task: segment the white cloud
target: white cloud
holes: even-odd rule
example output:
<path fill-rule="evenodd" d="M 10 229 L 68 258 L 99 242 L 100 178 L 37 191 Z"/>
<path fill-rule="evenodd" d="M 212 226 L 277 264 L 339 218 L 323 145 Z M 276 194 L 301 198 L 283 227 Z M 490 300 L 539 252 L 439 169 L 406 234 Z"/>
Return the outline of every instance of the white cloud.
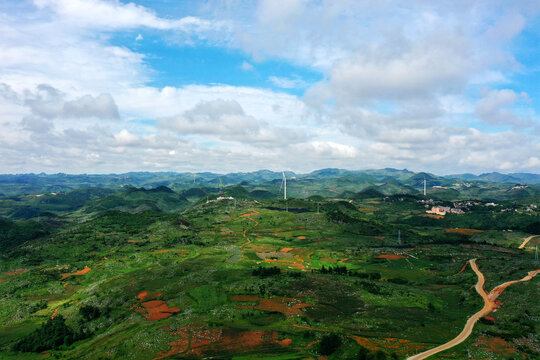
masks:
<path fill-rule="evenodd" d="M 89 118 L 112 119 L 119 119 L 119 114 L 118 109 L 114 100 L 110 94 L 101 94 L 95 97 L 88 94 L 73 100 L 67 100 L 64 93 L 50 85 L 46 84 L 41 84 L 37 86 L 35 90 L 26 89 L 20 92 L 14 91 L 9 85 L 0 83 L 0 96 L 4 97 L 27 107 L 33 115 L 44 119 L 67 118 Z"/>
<path fill-rule="evenodd" d="M 114 135 L 114 139 L 116 140 L 117 145 L 122 146 L 128 146 L 137 144 L 139 140 L 139 138 L 135 135 L 131 133 L 128 130 L 124 129 L 118 133 Z"/>
<path fill-rule="evenodd" d="M 117 0 L 34 0 L 34 4 L 41 9 L 49 9 L 61 17 L 61 20 L 78 27 L 84 27 L 108 29 L 119 29 L 145 27 L 161 30 L 178 30 L 190 32 L 205 31 L 217 28 L 221 26 L 215 22 L 205 20 L 190 16 L 179 19 L 173 20 L 161 18 L 147 8 L 133 3 L 129 3 L 125 4 Z"/>
<path fill-rule="evenodd" d="M 274 126 L 245 113 L 243 108 L 237 101 L 217 99 L 212 101 L 198 103 L 196 106 L 175 117 L 160 120 L 160 126 L 176 131 L 181 135 L 211 135 L 221 140 L 238 142 L 244 144 L 255 144 L 262 147 L 281 147 L 291 143 L 303 142 L 307 136 L 300 130 Z"/>
<path fill-rule="evenodd" d="M 253 65 L 248 62 L 244 61 L 243 62 L 240 67 L 241 67 L 241 69 L 246 71 L 250 71 L 254 70 L 254 69 Z"/>
<path fill-rule="evenodd" d="M 539 2 L 411 2 L 311 1 L 209 2 L 194 16 L 162 17 L 147 7 L 114 0 L 34 0 L 37 8 L 26 13 L 0 14 L 0 164 L 0 172 L 44 171 L 93 172 L 170 169 L 215 170 L 222 171 L 289 168 L 302 171 L 325 167 L 406 167 L 440 172 L 506 170 L 538 171 L 539 127 L 530 127 L 537 117 L 531 107 L 524 110 L 525 95 L 518 90 L 487 90 L 478 100 L 479 87 L 497 87 L 515 80 L 511 73 L 522 68 L 507 46 L 539 11 Z M 307 84 L 293 74 L 267 78 L 266 65 L 279 62 L 320 72 L 323 80 L 311 87 L 304 98 L 268 89 L 217 84 L 152 87 L 151 51 L 135 50 L 112 43 L 118 30 L 140 42 L 146 30 L 168 42 L 169 46 L 197 45 L 231 47 L 253 55 L 253 61 L 273 60 L 256 69 L 262 81 L 283 89 L 304 88 Z M 237 65 L 244 71 L 255 70 L 252 61 Z M 500 132 L 494 125 L 510 125 L 511 131 Z M 478 118 L 484 122 L 479 130 L 470 127 Z M 142 50 L 147 41 L 128 44 Z"/>
<path fill-rule="evenodd" d="M 518 94 L 514 91 L 509 89 L 504 89 L 500 90 L 490 90 L 483 98 L 479 100 L 476 106 L 475 113 L 481 120 L 489 124 L 512 125 L 523 125 L 525 124 L 512 110 L 515 103 L 521 98 L 527 100 L 529 96 L 525 93 Z"/>
<path fill-rule="evenodd" d="M 269 79 L 271 83 L 278 87 L 288 89 L 296 89 L 303 88 L 307 87 L 307 83 L 299 77 L 291 78 L 284 77 L 270 76 Z"/>

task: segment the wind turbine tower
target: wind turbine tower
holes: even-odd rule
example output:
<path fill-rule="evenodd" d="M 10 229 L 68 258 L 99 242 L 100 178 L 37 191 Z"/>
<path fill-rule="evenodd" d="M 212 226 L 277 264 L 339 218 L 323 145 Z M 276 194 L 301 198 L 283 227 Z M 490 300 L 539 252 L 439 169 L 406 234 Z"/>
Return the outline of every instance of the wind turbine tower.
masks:
<path fill-rule="evenodd" d="M 283 177 L 282 181 L 284 188 L 284 200 L 288 199 L 287 198 L 287 182 L 286 177 L 284 171 L 282 171 Z"/>
<path fill-rule="evenodd" d="M 424 176 L 424 196 L 426 196 L 427 192 L 426 180 Z"/>

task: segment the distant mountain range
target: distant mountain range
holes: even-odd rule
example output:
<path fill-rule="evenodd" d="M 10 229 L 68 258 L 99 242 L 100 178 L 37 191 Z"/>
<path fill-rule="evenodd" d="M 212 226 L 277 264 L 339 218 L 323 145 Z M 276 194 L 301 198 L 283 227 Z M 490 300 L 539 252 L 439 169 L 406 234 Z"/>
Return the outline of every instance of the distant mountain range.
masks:
<path fill-rule="evenodd" d="M 470 173 L 450 175 L 445 176 L 445 178 L 452 178 L 466 180 L 470 180 L 490 182 L 505 183 L 537 184 L 540 184 L 540 174 L 524 173 L 516 173 L 504 174 L 496 172 L 489 173 L 485 173 L 478 175 L 470 174 Z"/>
<path fill-rule="evenodd" d="M 326 168 L 303 174 L 287 171 L 288 193 L 293 197 L 304 198 L 315 195 L 330 197 L 336 197 L 369 189 L 386 195 L 399 194 L 422 194 L 424 179 L 431 194 L 436 194 L 442 198 L 456 199 L 456 192 L 466 197 L 498 198 L 502 197 L 510 199 L 533 195 L 540 191 L 540 174 L 518 173 L 504 174 L 495 172 L 478 175 L 470 174 L 460 174 L 441 176 L 424 172 L 413 172 L 406 169 L 400 170 L 391 168 L 364 170 L 351 170 L 332 168 Z M 208 172 L 194 173 L 154 172 L 133 172 L 121 174 L 79 175 L 61 174 L 32 174 L 0 175 L 0 196 L 14 196 L 24 194 L 44 194 L 62 192 L 91 187 L 125 189 L 132 187 L 154 189 L 164 186 L 193 200 L 217 191 L 234 192 L 236 196 L 259 198 L 266 198 L 279 194 L 283 176 L 282 172 L 260 170 L 253 172 L 241 172 L 222 174 Z M 246 194 L 240 188 L 232 189 L 232 185 L 245 187 Z M 137 197 L 150 195 L 139 191 Z"/>

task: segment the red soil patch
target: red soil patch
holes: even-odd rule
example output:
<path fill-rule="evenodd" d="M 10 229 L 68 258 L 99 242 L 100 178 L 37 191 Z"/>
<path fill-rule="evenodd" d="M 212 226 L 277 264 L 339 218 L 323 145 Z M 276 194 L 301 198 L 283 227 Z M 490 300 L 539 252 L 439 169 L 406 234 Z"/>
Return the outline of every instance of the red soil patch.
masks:
<path fill-rule="evenodd" d="M 341 260 L 339 260 L 339 263 L 344 263 L 348 260 L 350 260 L 350 258 L 345 258 Z"/>
<path fill-rule="evenodd" d="M 472 229 L 464 228 L 457 228 L 455 229 L 445 229 L 445 232 L 448 233 L 456 233 L 466 235 L 473 235 L 477 233 L 481 233 L 485 231 L 481 230 Z"/>
<path fill-rule="evenodd" d="M 282 346 L 288 346 L 292 343 L 292 339 L 288 338 L 281 340 L 276 340 L 276 343 Z"/>
<path fill-rule="evenodd" d="M 91 271 L 91 268 L 87 266 L 83 269 L 72 273 L 63 274 L 60 280 L 63 280 L 68 277 L 73 276 L 85 275 L 86 274 L 90 271 Z"/>
<path fill-rule="evenodd" d="M 494 317 L 488 316 L 484 316 L 484 320 L 485 319 L 494 323 L 496 322 L 496 319 Z"/>
<path fill-rule="evenodd" d="M 298 236 L 297 239 L 301 240 L 305 240 L 306 238 L 306 236 Z"/>
<path fill-rule="evenodd" d="M 359 211 L 368 212 L 373 212 L 379 210 L 375 208 L 358 208 Z"/>
<path fill-rule="evenodd" d="M 104 260 L 97 264 L 96 265 L 96 266 L 100 266 L 104 264 L 104 262 L 110 260 L 106 257 L 104 257 Z"/>
<path fill-rule="evenodd" d="M 390 260 L 396 260 L 401 259 L 406 257 L 402 255 L 386 254 L 381 255 L 377 256 L 377 258 L 382 258 Z"/>
<path fill-rule="evenodd" d="M 238 216 L 241 217 L 249 217 L 259 214 L 259 212 L 255 211 L 252 213 L 248 213 Z"/>
<path fill-rule="evenodd" d="M 105 234 L 101 232 L 100 234 L 99 232 L 99 236 L 104 236 Z"/>
<path fill-rule="evenodd" d="M 457 275 L 461 274 L 467 267 L 467 266 L 469 263 L 470 262 L 466 262 L 459 272 L 455 275 Z"/>
<path fill-rule="evenodd" d="M 378 204 L 381 202 L 375 201 L 369 201 L 365 203 L 372 204 Z"/>
<path fill-rule="evenodd" d="M 167 352 L 159 352 L 157 357 L 154 360 L 162 359 L 177 354 L 188 355 L 200 358 L 207 354 L 211 354 L 228 352 L 234 355 L 247 352 L 270 350 L 290 345 L 291 339 L 278 340 L 278 333 L 275 331 L 253 330 L 220 329 L 197 330 L 189 327 L 170 333 L 174 335 L 180 335 L 179 339 L 168 344 L 172 348 Z"/>
<path fill-rule="evenodd" d="M 151 301 L 145 302 L 141 304 L 144 307 L 144 311 L 142 308 L 138 308 L 136 311 L 140 313 L 149 321 L 154 321 L 167 318 L 171 316 L 175 313 L 180 311 L 180 309 L 175 307 L 169 308 L 167 304 L 163 301 L 159 300 L 153 300 Z M 145 310 L 147 313 L 145 314 Z"/>
<path fill-rule="evenodd" d="M 307 269 L 302 263 L 296 262 L 291 259 L 282 259 L 278 260 L 272 259 L 266 259 L 263 261 L 270 263 L 279 264 L 287 266 L 295 269 L 302 270 L 307 270 Z"/>
<path fill-rule="evenodd" d="M 126 240 L 130 243 L 135 243 L 139 242 L 139 240 Z"/>
<path fill-rule="evenodd" d="M 297 299 L 291 298 L 283 298 L 279 297 L 268 299 L 260 298 L 256 296 L 248 295 L 238 295 L 229 297 L 232 301 L 251 302 L 257 302 L 257 305 L 237 305 L 237 309 L 247 308 L 268 311 L 274 311 L 282 313 L 287 317 L 304 314 L 300 309 L 311 306 L 311 304 L 303 303 Z"/>
<path fill-rule="evenodd" d="M 287 248 L 283 248 L 279 251 L 284 252 L 288 252 L 292 250 L 294 250 L 294 248 L 290 248 L 286 247 Z"/>
<path fill-rule="evenodd" d="M 20 274 L 27 272 L 28 272 L 28 270 L 24 270 L 25 269 L 21 270 L 16 270 L 8 272 L 5 272 L 6 275 L 11 276 L 17 275 Z"/>
<path fill-rule="evenodd" d="M 357 336 L 349 336 L 354 340 L 360 345 L 372 351 L 375 351 L 380 349 L 385 350 L 388 352 L 395 352 L 399 355 L 404 355 L 423 350 L 425 347 L 419 344 L 410 342 L 409 340 L 396 338 L 370 339 Z"/>
<path fill-rule="evenodd" d="M 319 242 L 323 241 L 323 239 L 312 239 L 313 242 Z"/>
<path fill-rule="evenodd" d="M 8 280 L 4 279 L 0 279 L 0 283 L 6 282 Z"/>
<path fill-rule="evenodd" d="M 373 344 L 373 342 L 369 339 L 357 336 L 351 336 L 349 337 L 356 341 L 359 345 L 373 351 L 377 350 L 381 349 L 380 348 Z"/>
<path fill-rule="evenodd" d="M 130 311 L 131 310 L 135 308 L 141 304 L 139 303 L 145 299 L 153 298 L 153 299 L 161 297 L 163 294 L 162 292 L 156 293 L 150 293 L 146 291 L 143 291 L 137 295 L 137 299 L 140 301 L 134 304 L 134 305 L 130 307 Z"/>
<path fill-rule="evenodd" d="M 57 314 L 57 313 L 59 309 L 60 308 L 56 308 L 53 312 L 51 316 L 51 319 L 54 319 Z"/>
<path fill-rule="evenodd" d="M 501 338 L 495 337 L 480 336 L 477 342 L 473 344 L 483 349 L 493 353 L 497 355 L 506 357 L 510 356 L 516 352 L 516 348 L 510 343 Z"/>
<path fill-rule="evenodd" d="M 444 215 L 428 214 L 422 214 L 419 216 L 425 217 L 437 219 L 443 219 L 444 217 Z"/>
<path fill-rule="evenodd" d="M 189 251 L 190 250 L 180 249 L 163 249 L 161 250 L 157 250 L 150 253 L 153 254 L 160 254 L 172 252 L 179 253 L 188 253 Z"/>
<path fill-rule="evenodd" d="M 313 328 L 308 326 L 302 325 L 292 324 L 292 326 L 299 328 L 310 330 L 317 331 L 328 331 L 326 330 Z"/>
<path fill-rule="evenodd" d="M 314 341 L 306 345 L 306 348 L 309 348 L 314 345 L 320 342 L 319 340 L 315 341 Z"/>

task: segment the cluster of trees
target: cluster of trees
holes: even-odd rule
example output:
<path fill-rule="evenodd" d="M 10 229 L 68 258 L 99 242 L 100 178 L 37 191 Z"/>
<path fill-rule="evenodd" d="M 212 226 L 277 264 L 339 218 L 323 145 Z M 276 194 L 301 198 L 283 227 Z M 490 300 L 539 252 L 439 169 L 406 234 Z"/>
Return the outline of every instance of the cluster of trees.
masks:
<path fill-rule="evenodd" d="M 276 275 L 281 273 L 281 270 L 277 267 L 276 266 L 270 267 L 265 267 L 259 266 L 259 267 L 253 270 L 252 273 L 253 276 L 258 276 L 262 278 L 271 276 Z"/>
<path fill-rule="evenodd" d="M 51 227 L 43 223 L 34 221 L 19 221 L 15 222 L 7 220 L 0 219 L 0 252 L 6 251 L 15 247 L 27 241 L 32 240 L 38 237 L 47 235 L 51 233 Z"/>
<path fill-rule="evenodd" d="M 24 337 L 14 346 L 14 350 L 26 352 L 41 352 L 47 350 L 60 348 L 62 346 L 69 346 L 74 342 L 85 337 L 84 334 L 78 334 L 65 324 L 65 319 L 60 315 L 58 315 L 52 319 L 50 319 L 38 329 Z"/>
<path fill-rule="evenodd" d="M 48 320 L 38 328 L 18 341 L 14 346 L 14 350 L 25 352 L 40 352 L 52 349 L 57 349 L 69 346 L 77 341 L 90 337 L 92 334 L 85 325 L 89 322 L 98 318 L 103 315 L 108 315 L 107 311 L 103 312 L 100 308 L 90 305 L 82 305 L 79 310 L 79 315 L 78 324 L 80 330 L 76 331 L 66 324 L 65 319 L 62 315 L 58 315 L 53 318 Z"/>
<path fill-rule="evenodd" d="M 327 268 L 323 265 L 321 269 L 317 272 L 324 274 L 330 274 L 345 275 L 349 275 L 349 277 L 352 273 L 352 271 L 350 271 L 344 266 L 329 267 Z"/>
<path fill-rule="evenodd" d="M 101 316 L 101 310 L 97 307 L 96 307 L 89 305 L 84 305 L 80 307 L 79 312 L 83 319 L 87 320 L 85 321 L 90 321 L 95 319 Z"/>
<path fill-rule="evenodd" d="M 333 266 L 325 267 L 324 265 L 319 269 L 315 271 L 324 274 L 331 274 L 351 276 L 372 280 L 381 280 L 381 274 L 377 272 L 360 272 L 349 270 L 344 266 L 339 266 L 331 267 Z"/>

